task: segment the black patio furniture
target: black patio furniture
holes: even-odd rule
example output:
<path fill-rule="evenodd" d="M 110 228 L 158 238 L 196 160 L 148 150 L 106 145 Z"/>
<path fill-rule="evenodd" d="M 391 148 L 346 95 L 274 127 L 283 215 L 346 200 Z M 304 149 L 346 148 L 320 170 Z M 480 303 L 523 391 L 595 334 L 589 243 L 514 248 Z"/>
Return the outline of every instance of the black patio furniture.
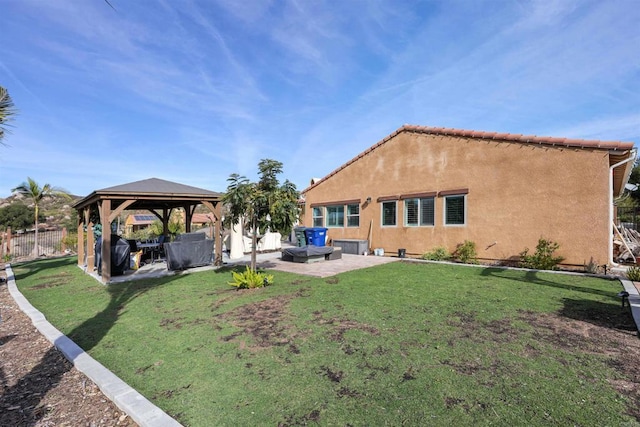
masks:
<path fill-rule="evenodd" d="M 206 238 L 205 234 L 201 233 L 185 233 L 177 236 L 173 242 L 163 244 L 168 270 L 183 270 L 187 268 L 209 265 L 213 263 L 213 257 L 214 241 Z"/>

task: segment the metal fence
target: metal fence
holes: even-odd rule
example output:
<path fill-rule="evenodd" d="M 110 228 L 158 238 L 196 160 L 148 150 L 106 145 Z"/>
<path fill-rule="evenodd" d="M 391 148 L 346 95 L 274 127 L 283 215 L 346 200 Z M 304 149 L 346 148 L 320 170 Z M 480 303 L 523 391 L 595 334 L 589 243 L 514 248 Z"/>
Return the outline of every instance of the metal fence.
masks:
<path fill-rule="evenodd" d="M 38 249 L 37 254 L 34 250 L 35 244 L 35 231 L 29 231 L 15 233 L 5 232 L 0 234 L 1 241 L 0 250 L 0 255 L 3 260 L 13 260 L 32 257 L 35 255 L 40 256 L 48 256 L 77 251 L 77 243 L 74 238 L 74 243 L 70 243 L 68 239 L 64 239 L 67 234 L 66 228 L 57 230 L 38 231 Z"/>
<path fill-rule="evenodd" d="M 640 208 L 636 207 L 617 207 L 617 223 L 625 228 L 629 229 L 633 229 L 639 232 L 640 220 Z"/>

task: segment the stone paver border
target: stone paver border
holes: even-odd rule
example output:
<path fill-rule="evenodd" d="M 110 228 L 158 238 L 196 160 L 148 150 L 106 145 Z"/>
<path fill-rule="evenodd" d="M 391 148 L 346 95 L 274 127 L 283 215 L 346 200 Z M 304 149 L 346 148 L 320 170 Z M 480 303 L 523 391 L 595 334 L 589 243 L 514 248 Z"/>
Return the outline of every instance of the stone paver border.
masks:
<path fill-rule="evenodd" d="M 640 295 L 637 288 L 634 285 L 632 281 L 624 279 L 620 279 L 625 291 L 629 294 L 628 298 L 628 302 L 631 310 L 632 315 L 638 329 L 638 335 L 640 338 Z"/>
<path fill-rule="evenodd" d="M 34 307 L 22 294 L 17 287 L 12 269 L 8 264 L 6 268 L 8 290 L 21 310 L 30 317 L 34 325 L 46 339 L 52 343 L 77 369 L 88 377 L 98 386 L 105 396 L 111 400 L 132 419 L 142 427 L 181 427 L 181 424 L 160 409 L 101 364 L 94 359 L 81 348 L 49 323 L 43 314 Z"/>

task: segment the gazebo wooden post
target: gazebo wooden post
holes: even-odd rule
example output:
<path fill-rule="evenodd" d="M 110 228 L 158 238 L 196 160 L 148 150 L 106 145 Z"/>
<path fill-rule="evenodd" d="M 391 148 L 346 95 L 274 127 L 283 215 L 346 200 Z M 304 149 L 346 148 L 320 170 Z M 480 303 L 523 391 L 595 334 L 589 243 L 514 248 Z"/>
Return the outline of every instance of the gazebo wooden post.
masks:
<path fill-rule="evenodd" d="M 94 224 L 90 220 L 87 225 L 87 251 L 86 264 L 87 262 L 86 271 L 89 273 L 93 273 L 95 270 L 95 237 L 93 229 Z"/>
<path fill-rule="evenodd" d="M 77 263 L 79 267 L 84 267 L 85 256 L 86 254 L 84 244 L 85 239 L 84 238 L 84 225 L 86 224 L 85 219 L 84 211 L 87 211 L 84 208 L 83 212 L 78 212 L 77 237 L 78 241 L 77 242 L 77 254 L 78 258 Z"/>
<path fill-rule="evenodd" d="M 168 238 L 169 232 L 168 227 L 171 210 L 165 207 L 164 207 L 162 211 L 162 224 L 164 239 L 165 242 L 168 242 Z"/>
<path fill-rule="evenodd" d="M 222 265 L 222 203 L 218 202 L 215 206 L 214 219 L 215 219 L 214 228 L 214 242 L 215 248 L 214 265 L 218 266 Z"/>
<path fill-rule="evenodd" d="M 101 275 L 103 283 L 108 283 L 111 279 L 111 224 L 109 219 L 111 212 L 111 200 L 109 199 L 102 200 L 101 209 L 102 236 L 101 253 Z"/>
<path fill-rule="evenodd" d="M 202 201 L 202 204 L 208 208 L 214 216 L 214 264 L 218 266 L 222 264 L 222 238 L 221 234 L 222 218 L 222 206 L 221 202 L 214 203 L 207 201 Z"/>
<path fill-rule="evenodd" d="M 185 216 L 185 232 L 187 233 L 191 232 L 191 224 L 193 212 L 192 206 L 190 205 L 186 205 L 184 206 Z"/>

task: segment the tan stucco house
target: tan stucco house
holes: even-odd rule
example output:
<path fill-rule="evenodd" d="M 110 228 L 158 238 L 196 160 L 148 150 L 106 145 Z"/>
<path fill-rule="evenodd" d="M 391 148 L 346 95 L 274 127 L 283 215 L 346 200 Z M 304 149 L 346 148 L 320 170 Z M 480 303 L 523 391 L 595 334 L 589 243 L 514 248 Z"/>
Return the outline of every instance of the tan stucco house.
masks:
<path fill-rule="evenodd" d="M 635 160 L 636 152 L 631 142 L 581 140 L 405 125 L 357 156 L 302 191 L 305 202 L 303 220 L 305 226 L 327 227 L 329 242 L 344 239 L 366 239 L 370 249 L 381 248 L 387 254 L 396 254 L 399 249 L 405 249 L 407 255 L 420 255 L 442 245 L 450 251 L 465 240 L 475 241 L 479 258 L 487 262 L 512 260 L 527 247 L 533 252 L 540 237 L 560 243 L 558 254 L 565 258 L 565 264 L 582 266 L 592 260 L 600 264 L 612 263 L 612 232 L 614 200 L 622 194 Z"/>

